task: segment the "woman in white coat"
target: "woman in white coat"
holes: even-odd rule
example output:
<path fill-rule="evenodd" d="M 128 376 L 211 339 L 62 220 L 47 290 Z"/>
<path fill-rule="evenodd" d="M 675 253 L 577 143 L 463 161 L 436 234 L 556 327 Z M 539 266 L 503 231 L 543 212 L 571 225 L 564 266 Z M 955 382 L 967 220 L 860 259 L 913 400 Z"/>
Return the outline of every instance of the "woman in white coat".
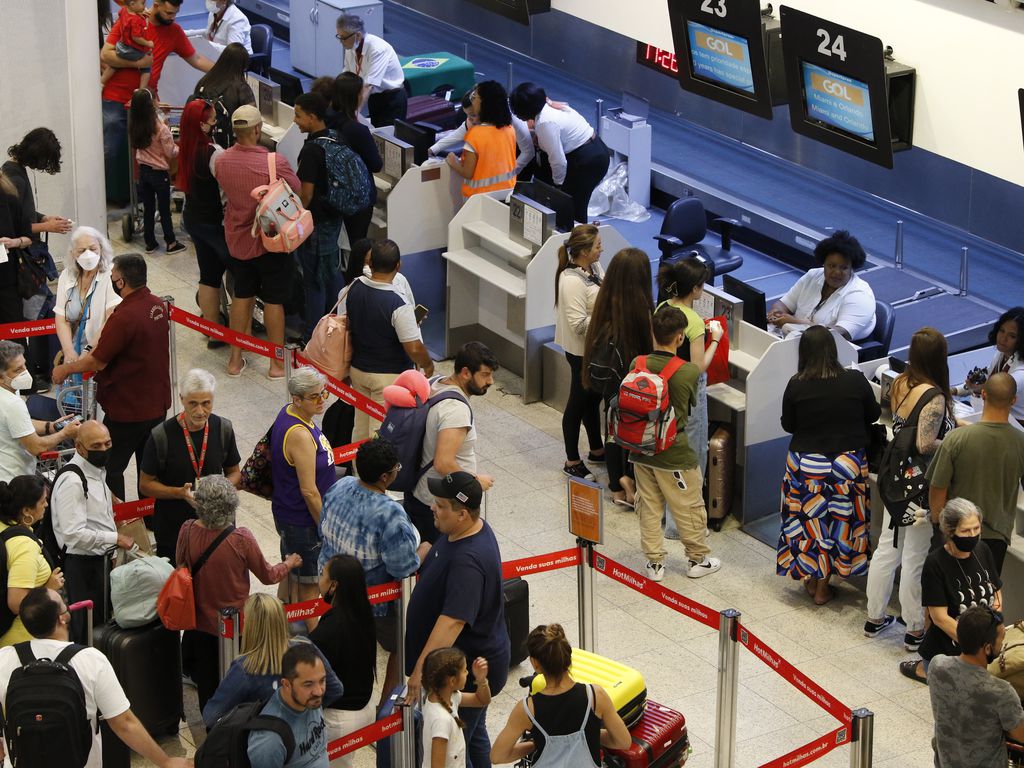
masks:
<path fill-rule="evenodd" d="M 208 13 L 208 21 L 205 29 L 190 30 L 186 33 L 191 36 L 202 35 L 221 50 L 231 43 L 238 43 L 244 46 L 248 53 L 252 56 L 253 52 L 251 41 L 251 24 L 246 16 L 235 4 L 235 0 L 206 0 L 206 6 Z"/>

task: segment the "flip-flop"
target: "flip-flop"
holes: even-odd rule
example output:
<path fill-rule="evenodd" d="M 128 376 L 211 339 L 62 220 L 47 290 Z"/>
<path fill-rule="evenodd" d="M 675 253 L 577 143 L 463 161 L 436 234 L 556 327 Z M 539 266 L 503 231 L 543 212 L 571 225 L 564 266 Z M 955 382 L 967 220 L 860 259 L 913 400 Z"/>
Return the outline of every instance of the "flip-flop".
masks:
<path fill-rule="evenodd" d="M 286 374 L 283 371 L 280 376 L 272 375 L 269 369 L 265 377 L 272 381 L 283 380 L 286 378 Z"/>
<path fill-rule="evenodd" d="M 617 499 L 613 497 L 612 500 L 613 504 L 620 507 L 631 510 L 635 510 L 635 503 L 631 503 L 626 499 Z"/>
<path fill-rule="evenodd" d="M 899 670 L 902 675 L 919 683 L 927 685 L 927 679 L 919 676 L 916 671 L 920 661 L 908 661 L 900 662 L 899 666 Z"/>
<path fill-rule="evenodd" d="M 240 368 L 237 373 L 233 373 L 229 371 L 226 372 L 226 375 L 231 378 L 239 378 L 245 370 L 247 366 L 247 360 L 244 358 L 242 358 L 242 364 Z"/>

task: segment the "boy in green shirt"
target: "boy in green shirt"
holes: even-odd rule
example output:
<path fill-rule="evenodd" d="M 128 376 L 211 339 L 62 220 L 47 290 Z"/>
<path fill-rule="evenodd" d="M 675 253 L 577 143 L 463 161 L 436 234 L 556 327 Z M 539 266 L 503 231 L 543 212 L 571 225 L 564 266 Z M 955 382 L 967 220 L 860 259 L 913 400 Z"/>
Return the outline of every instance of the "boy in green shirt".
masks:
<path fill-rule="evenodd" d="M 695 400 L 700 367 L 688 361 L 669 378 L 669 397 L 677 419 L 677 433 L 674 444 L 653 456 L 634 454 L 631 458 L 635 468 L 642 549 L 647 557 L 646 574 L 652 581 L 661 581 L 664 577 L 663 563 L 666 553 L 661 522 L 666 505 L 675 522 L 688 559 L 687 577 L 699 578 L 721 569 L 721 560 L 711 557 L 707 542 L 707 515 L 702 493 L 703 480 L 696 453 L 686 440 L 685 427 L 690 409 Z M 653 317 L 654 350 L 647 358 L 647 367 L 654 373 L 660 372 L 674 356 L 683 339 L 688 320 L 679 309 L 669 306 L 659 310 Z"/>

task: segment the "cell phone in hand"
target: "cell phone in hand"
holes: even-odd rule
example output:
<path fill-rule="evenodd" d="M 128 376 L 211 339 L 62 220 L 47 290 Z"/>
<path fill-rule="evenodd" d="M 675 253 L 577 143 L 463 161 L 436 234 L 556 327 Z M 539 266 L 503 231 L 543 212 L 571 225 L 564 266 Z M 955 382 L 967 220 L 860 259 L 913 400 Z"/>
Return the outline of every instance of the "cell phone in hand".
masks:
<path fill-rule="evenodd" d="M 57 431 L 61 430 L 69 424 L 77 420 L 79 418 L 74 415 L 70 415 L 58 420 L 54 424 L 54 430 Z"/>
<path fill-rule="evenodd" d="M 415 319 L 417 324 L 421 325 L 428 316 L 430 311 L 426 307 L 421 304 L 417 304 L 414 310 Z"/>

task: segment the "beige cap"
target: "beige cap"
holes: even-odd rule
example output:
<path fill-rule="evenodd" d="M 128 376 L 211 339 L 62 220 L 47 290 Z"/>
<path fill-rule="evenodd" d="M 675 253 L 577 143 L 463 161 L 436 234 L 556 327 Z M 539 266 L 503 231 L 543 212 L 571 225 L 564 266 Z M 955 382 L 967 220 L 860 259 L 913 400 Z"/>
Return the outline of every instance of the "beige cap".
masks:
<path fill-rule="evenodd" d="M 263 120 L 261 113 L 254 105 L 243 105 L 235 110 L 232 115 L 232 125 L 236 128 L 251 128 L 260 124 Z"/>

